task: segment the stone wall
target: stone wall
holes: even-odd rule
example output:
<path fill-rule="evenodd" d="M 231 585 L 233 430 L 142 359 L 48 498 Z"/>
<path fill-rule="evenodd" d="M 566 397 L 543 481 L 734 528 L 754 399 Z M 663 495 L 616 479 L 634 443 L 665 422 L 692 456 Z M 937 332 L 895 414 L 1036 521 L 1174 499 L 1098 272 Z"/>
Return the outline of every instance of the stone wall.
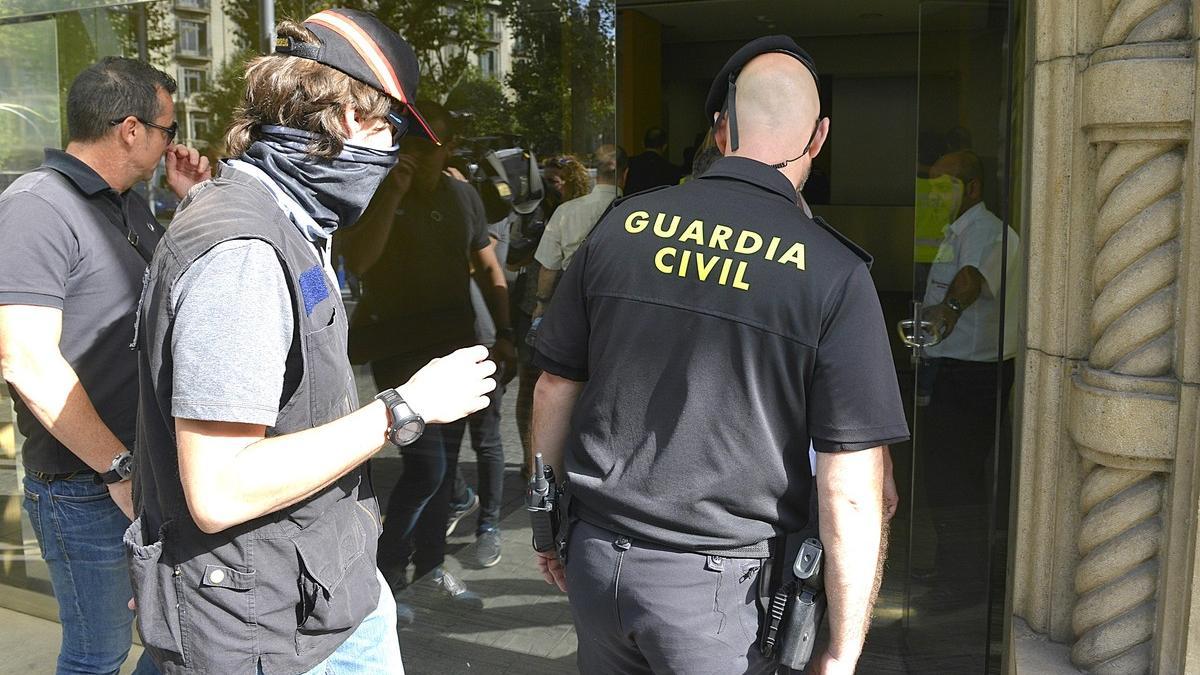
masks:
<path fill-rule="evenodd" d="M 1072 663 L 1093 673 L 1200 672 L 1200 637 L 1193 636 L 1195 569 L 1200 478 L 1197 474 L 1197 388 L 1200 384 L 1200 220 L 1195 212 L 1200 183 L 1195 157 L 1196 25 L 1200 0 L 1037 0 L 1029 5 L 1026 69 L 1020 78 L 1026 107 L 1022 217 L 1027 226 L 1028 298 L 1014 577 L 1014 612 L 1036 631 L 1071 646 Z"/>

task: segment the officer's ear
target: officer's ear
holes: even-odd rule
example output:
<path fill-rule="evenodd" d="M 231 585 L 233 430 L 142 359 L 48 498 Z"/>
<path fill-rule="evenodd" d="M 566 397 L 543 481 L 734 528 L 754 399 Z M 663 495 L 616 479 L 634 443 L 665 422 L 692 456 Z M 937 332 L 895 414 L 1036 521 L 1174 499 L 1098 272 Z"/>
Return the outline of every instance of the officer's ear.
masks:
<path fill-rule="evenodd" d="M 817 128 L 809 148 L 809 155 L 810 159 L 814 159 L 818 155 L 828 137 L 831 125 L 831 121 L 829 117 L 824 117 L 818 123 Z"/>
<path fill-rule="evenodd" d="M 714 131 L 713 136 L 715 144 L 723 157 L 729 153 L 728 129 L 728 117 L 719 112 L 714 114 Z"/>

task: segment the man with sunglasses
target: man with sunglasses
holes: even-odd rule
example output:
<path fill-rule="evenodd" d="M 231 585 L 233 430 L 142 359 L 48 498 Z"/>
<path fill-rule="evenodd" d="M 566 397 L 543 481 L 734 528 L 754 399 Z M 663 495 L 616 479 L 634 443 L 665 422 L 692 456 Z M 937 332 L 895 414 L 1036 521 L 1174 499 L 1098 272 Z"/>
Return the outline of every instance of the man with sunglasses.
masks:
<path fill-rule="evenodd" d="M 770 647 L 760 648 L 760 579 L 765 559 L 781 562 L 786 540 L 812 527 L 811 495 L 816 489 L 829 609 L 828 647 L 815 659 L 811 673 L 854 673 L 871 613 L 881 545 L 885 446 L 909 437 L 881 308 L 868 268 L 870 256 L 797 206 L 797 195 L 828 135 L 830 122 L 820 115 L 815 65 L 788 36 L 754 40 L 733 55 L 713 83 L 705 108 L 723 157 L 697 180 L 620 199 L 596 225 L 567 268 L 539 330 L 535 363 L 544 371 L 535 392 L 533 446 L 566 482 L 570 505 L 564 562 L 554 550 L 537 553 L 543 577 L 568 592 L 579 640 L 578 662 L 582 673 L 720 672 L 767 673 L 777 670 Z M 815 477 L 810 462 L 810 443 L 815 449 Z"/>
<path fill-rule="evenodd" d="M 68 144 L 65 151 L 46 149 L 44 165 L 16 180 L 0 197 L 0 363 L 0 368 L 14 395 L 18 426 L 26 438 L 23 447 L 25 506 L 49 570 L 63 629 L 57 672 L 117 673 L 130 648 L 130 584 L 120 539 L 132 516 L 130 455 L 135 435 L 137 362 L 128 345 L 133 339 L 133 316 L 143 272 L 161 232 L 145 199 L 131 187 L 150 178 L 165 155 L 168 184 L 181 199 L 192 185 L 209 177 L 208 162 L 194 150 L 173 144 L 176 128 L 172 97 L 177 85 L 169 76 L 138 60 L 110 57 L 86 69 L 72 82 L 67 101 Z M 154 672 L 152 661 L 144 657 L 137 672 Z"/>

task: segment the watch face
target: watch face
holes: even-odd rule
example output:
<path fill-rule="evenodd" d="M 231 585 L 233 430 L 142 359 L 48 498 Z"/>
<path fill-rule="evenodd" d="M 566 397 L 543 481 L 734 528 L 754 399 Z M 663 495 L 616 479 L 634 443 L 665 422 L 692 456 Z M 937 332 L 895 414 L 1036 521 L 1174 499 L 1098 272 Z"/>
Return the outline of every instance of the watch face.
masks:
<path fill-rule="evenodd" d="M 395 444 L 402 446 L 410 444 L 422 435 L 424 428 L 424 424 L 418 419 L 410 419 L 395 430 Z"/>
<path fill-rule="evenodd" d="M 113 471 L 114 469 L 122 479 L 126 478 L 132 473 L 133 465 L 133 456 L 127 453 L 119 457 L 114 463 Z"/>

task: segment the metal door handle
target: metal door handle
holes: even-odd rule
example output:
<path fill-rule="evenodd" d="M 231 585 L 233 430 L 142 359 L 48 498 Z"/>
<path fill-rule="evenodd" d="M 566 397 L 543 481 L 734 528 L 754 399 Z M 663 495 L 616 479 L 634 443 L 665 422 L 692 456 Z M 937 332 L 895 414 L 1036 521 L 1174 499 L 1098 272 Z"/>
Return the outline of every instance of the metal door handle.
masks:
<path fill-rule="evenodd" d="M 906 345 L 915 349 L 934 346 L 942 341 L 945 337 L 939 325 L 935 325 L 934 322 L 916 319 L 906 319 L 898 322 L 897 327 L 900 339 Z"/>

